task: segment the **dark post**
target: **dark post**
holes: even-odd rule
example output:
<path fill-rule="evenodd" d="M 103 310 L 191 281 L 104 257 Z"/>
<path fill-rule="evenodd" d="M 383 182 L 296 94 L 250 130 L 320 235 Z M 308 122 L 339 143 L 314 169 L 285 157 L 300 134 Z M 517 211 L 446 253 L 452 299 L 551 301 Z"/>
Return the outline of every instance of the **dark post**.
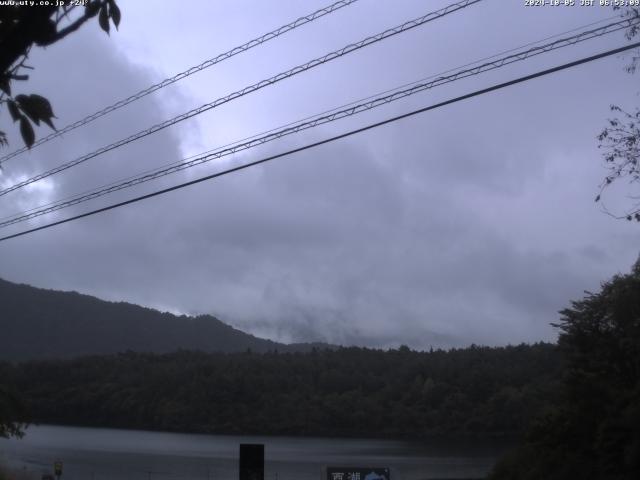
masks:
<path fill-rule="evenodd" d="M 62 474 L 63 469 L 63 465 L 62 461 L 58 460 L 57 459 L 54 463 L 54 472 L 57 479 L 58 480 L 60 480 L 60 478 Z"/>
<path fill-rule="evenodd" d="M 240 444 L 240 457 L 239 480 L 264 480 L 264 444 Z"/>

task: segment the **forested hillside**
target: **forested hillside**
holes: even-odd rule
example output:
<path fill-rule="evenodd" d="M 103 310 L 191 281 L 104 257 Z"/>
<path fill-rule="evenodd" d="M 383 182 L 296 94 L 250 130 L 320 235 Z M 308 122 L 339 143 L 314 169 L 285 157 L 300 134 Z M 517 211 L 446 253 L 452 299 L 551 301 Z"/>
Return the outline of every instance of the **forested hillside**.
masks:
<path fill-rule="evenodd" d="M 0 326 L 1 336 L 0 360 L 21 360 L 41 358 L 57 358 L 96 354 L 108 354 L 126 351 L 165 353 L 180 349 L 199 350 L 207 352 L 237 352 L 249 349 L 259 352 L 274 350 L 309 351 L 315 344 L 302 344 L 286 345 L 255 337 L 235 329 L 212 316 L 206 315 L 196 317 L 178 316 L 123 302 L 109 302 L 74 292 L 60 292 L 11 283 L 0 279 Z"/>
<path fill-rule="evenodd" d="M 204 354 L 185 351 L 162 355 L 133 353 L 21 364 L 0 364 L 0 377 L 23 395 L 35 422 L 215 433 L 245 433 L 380 437 L 483 436 L 503 437 L 520 435 L 532 417 L 542 410 L 554 394 L 561 368 L 557 347 L 547 344 L 501 348 L 475 347 L 448 351 L 414 352 L 405 347 L 388 351 L 353 348 L 295 353 Z"/>
<path fill-rule="evenodd" d="M 560 312 L 558 350 L 565 364 L 558 392 L 546 412 L 533 421 L 525 437 L 526 441 L 499 462 L 490 478 L 494 480 L 556 480 L 575 479 L 612 480 L 637 480 L 640 476 L 640 259 L 628 274 L 616 275 L 603 285 L 598 293 L 585 292 L 585 296 Z"/>

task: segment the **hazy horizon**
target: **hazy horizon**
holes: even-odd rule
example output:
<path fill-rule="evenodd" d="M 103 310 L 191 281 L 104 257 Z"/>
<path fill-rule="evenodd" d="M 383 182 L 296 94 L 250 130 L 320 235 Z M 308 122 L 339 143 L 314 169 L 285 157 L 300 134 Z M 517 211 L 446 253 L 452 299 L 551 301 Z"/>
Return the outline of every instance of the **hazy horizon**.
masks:
<path fill-rule="evenodd" d="M 210 182 L 0 244 L 0 278 L 56 290 L 74 290 L 112 301 L 124 301 L 178 314 L 211 314 L 250 334 L 283 342 L 321 341 L 338 344 L 431 346 L 496 345 L 555 340 L 557 312 L 618 272 L 627 272 L 640 252 L 638 224 L 609 218 L 593 200 L 606 173 L 596 137 L 611 116 L 610 103 L 632 108 L 637 102 L 637 77 L 624 72 L 629 57 L 615 56 L 459 103 Z M 526 8 L 523 3 L 487 0 L 244 97 L 3 197 L 1 217 L 138 173 L 415 80 L 611 17 L 616 12 L 603 7 Z M 262 2 L 257 1 L 164 3 L 162 8 L 121 0 L 121 27 L 107 36 L 95 21 L 47 49 L 33 48 L 28 62 L 35 67 L 28 82 L 16 83 L 16 92 L 40 93 L 51 100 L 58 126 L 63 126 L 165 78 L 330 3 L 326 0 Z M 449 4 L 449 0 L 384 2 L 364 0 L 192 76 L 3 164 L 0 186 L 6 186 L 338 48 Z M 339 121 L 89 203 L 94 208 L 279 152 L 497 83 L 626 44 L 622 31 L 433 89 L 353 118 Z M 9 233 L 85 211 L 86 206 L 77 206 L 3 230 Z M 624 184 L 604 197 L 607 207 L 620 209 L 635 190 Z M 5 112 L 5 124 L 13 149 L 21 143 Z M 50 133 L 45 126 L 36 131 L 38 138 Z"/>

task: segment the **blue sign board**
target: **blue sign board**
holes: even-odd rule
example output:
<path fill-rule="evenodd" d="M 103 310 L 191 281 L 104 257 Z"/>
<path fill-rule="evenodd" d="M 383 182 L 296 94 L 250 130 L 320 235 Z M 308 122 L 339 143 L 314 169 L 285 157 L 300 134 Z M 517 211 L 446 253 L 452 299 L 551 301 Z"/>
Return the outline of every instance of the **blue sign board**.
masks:
<path fill-rule="evenodd" d="M 390 472 L 389 468 L 373 467 L 374 468 L 366 467 L 326 467 L 327 475 L 326 480 L 390 480 Z"/>

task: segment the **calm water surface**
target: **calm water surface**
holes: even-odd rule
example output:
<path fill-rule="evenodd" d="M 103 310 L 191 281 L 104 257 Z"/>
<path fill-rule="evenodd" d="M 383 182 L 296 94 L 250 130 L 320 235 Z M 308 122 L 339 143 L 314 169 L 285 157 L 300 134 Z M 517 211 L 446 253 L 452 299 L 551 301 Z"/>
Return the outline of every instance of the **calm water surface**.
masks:
<path fill-rule="evenodd" d="M 22 440 L 0 440 L 0 461 L 13 467 L 31 472 L 39 479 L 42 474 L 51 471 L 53 462 L 58 459 L 64 462 L 63 480 L 197 480 L 234 480 L 238 478 L 238 452 L 240 443 L 265 443 L 265 480 L 323 480 L 323 467 L 336 466 L 391 467 L 391 480 L 420 480 L 432 478 L 480 478 L 488 472 L 505 447 L 491 444 L 427 444 L 382 440 L 203 435 L 55 426 L 31 426 Z"/>

